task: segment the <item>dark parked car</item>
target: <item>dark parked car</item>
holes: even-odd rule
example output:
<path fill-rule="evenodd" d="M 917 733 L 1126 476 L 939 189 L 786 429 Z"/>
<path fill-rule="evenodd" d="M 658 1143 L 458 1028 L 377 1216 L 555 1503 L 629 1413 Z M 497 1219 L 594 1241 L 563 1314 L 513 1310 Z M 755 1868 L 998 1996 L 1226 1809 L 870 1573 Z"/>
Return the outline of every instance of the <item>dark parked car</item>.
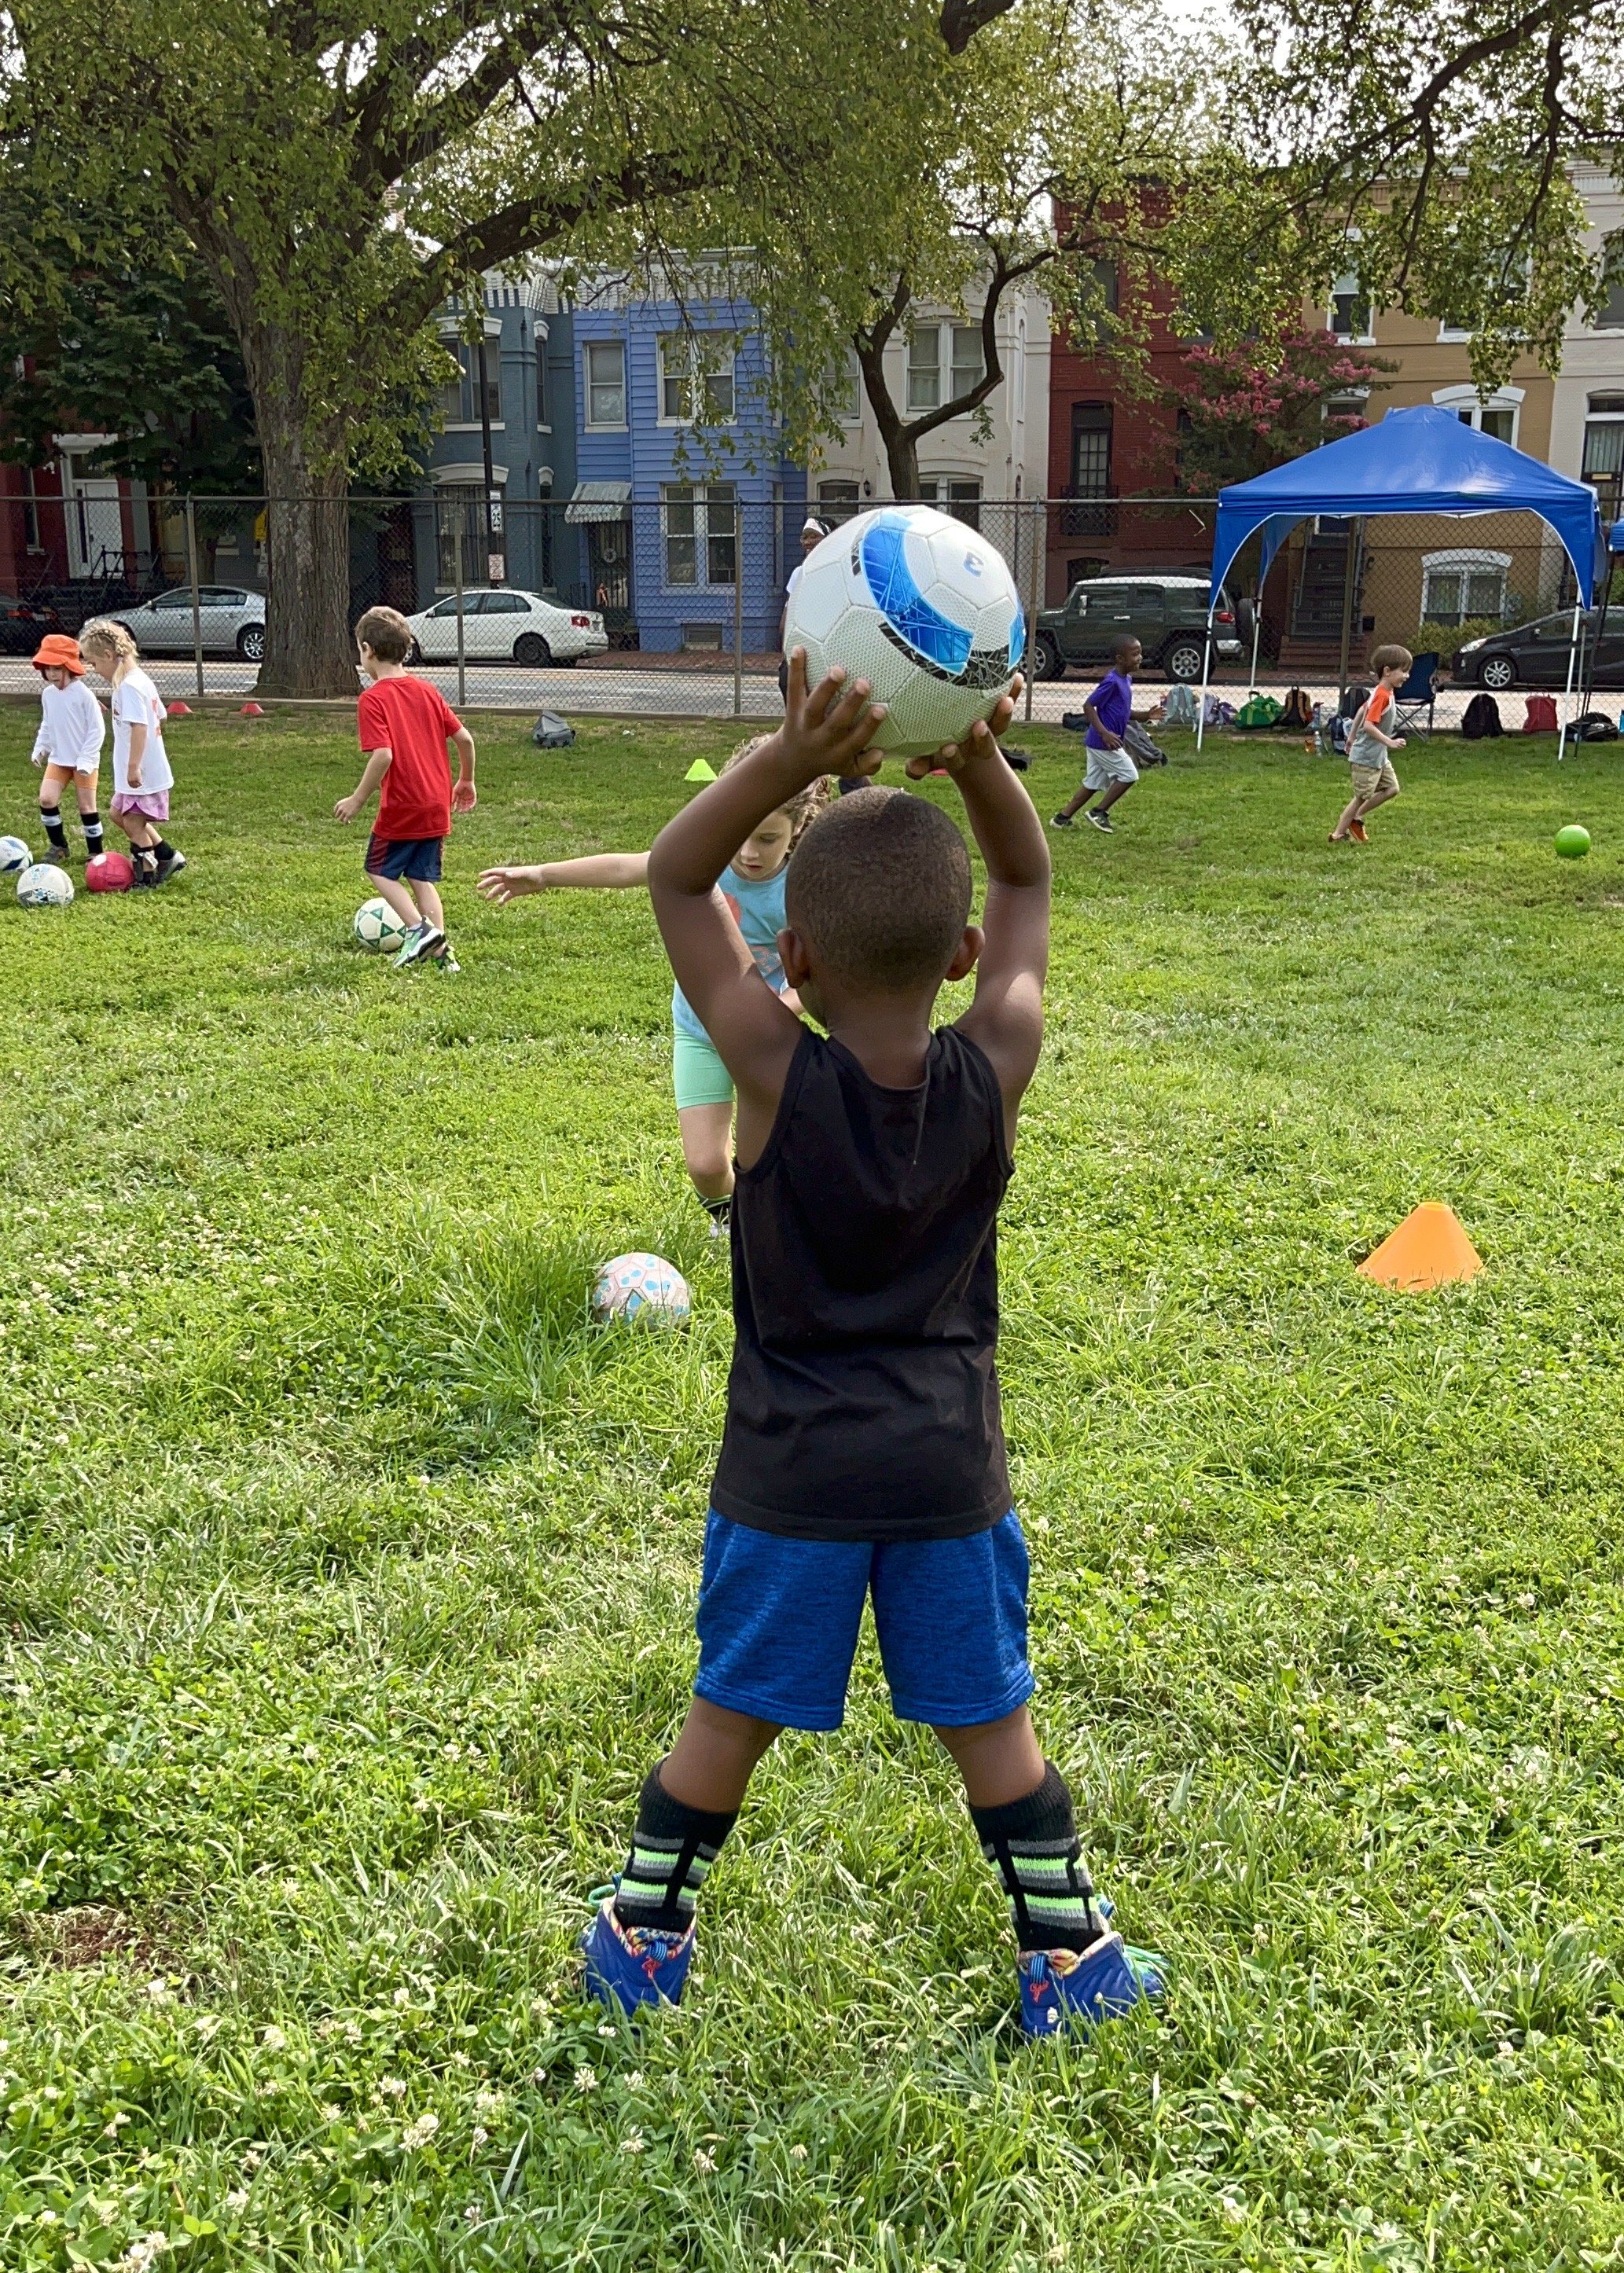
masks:
<path fill-rule="evenodd" d="M 32 655 L 45 634 L 63 632 L 63 619 L 55 609 L 41 603 L 25 601 L 13 596 L 0 594 L 0 653 L 14 655 Z"/>
<path fill-rule="evenodd" d="M 1040 679 L 1058 679 L 1069 665 L 1109 669 L 1116 641 L 1125 634 L 1139 639 L 1147 665 L 1177 680 L 1198 684 L 1202 678 L 1210 581 L 1184 573 L 1147 573 L 1085 579 L 1073 585 L 1063 608 L 1042 611 L 1038 616 L 1032 651 L 1034 676 Z M 1239 657 L 1252 625 L 1237 625 L 1237 611 L 1221 587 L 1214 626 L 1214 661 Z"/>
<path fill-rule="evenodd" d="M 1459 651 L 1453 669 L 1456 684 L 1475 684 L 1495 694 L 1520 686 L 1559 689 L 1567 686 L 1574 619 L 1570 610 L 1467 642 Z M 1598 654 L 1594 652 L 1593 684 L 1608 687 L 1624 687 L 1624 606 L 1610 606 Z M 1600 620 L 1599 611 L 1581 617 L 1581 649 L 1574 680 L 1576 687 L 1590 683 L 1592 656 Z"/>

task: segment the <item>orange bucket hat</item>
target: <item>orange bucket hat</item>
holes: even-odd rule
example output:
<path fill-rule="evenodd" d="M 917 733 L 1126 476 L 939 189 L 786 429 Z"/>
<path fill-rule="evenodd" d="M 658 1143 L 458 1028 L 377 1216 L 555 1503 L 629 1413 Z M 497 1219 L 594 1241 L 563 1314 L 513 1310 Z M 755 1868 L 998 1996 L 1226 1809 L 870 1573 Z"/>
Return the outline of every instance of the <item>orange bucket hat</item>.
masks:
<path fill-rule="evenodd" d="M 86 667 L 81 658 L 78 641 L 71 636 L 60 634 L 49 634 L 44 636 L 33 659 L 35 668 L 61 667 L 76 676 L 83 675 Z"/>

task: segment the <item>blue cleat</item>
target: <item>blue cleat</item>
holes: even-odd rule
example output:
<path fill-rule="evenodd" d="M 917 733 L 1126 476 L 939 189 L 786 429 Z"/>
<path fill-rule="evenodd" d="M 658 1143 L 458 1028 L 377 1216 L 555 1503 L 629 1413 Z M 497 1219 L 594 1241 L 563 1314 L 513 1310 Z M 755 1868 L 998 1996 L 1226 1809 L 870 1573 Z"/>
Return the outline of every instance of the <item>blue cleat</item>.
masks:
<path fill-rule="evenodd" d="M 1122 2017 L 1140 2005 L 1159 2003 L 1167 1994 L 1163 1961 L 1151 1953 L 1126 1946 L 1116 1932 L 1108 1930 L 1083 1954 L 1066 1950 L 1022 1951 L 1018 1957 L 1023 2030 L 1030 2037 L 1053 2037 L 1069 2028 L 1086 2034 L 1102 2022 Z"/>
<path fill-rule="evenodd" d="M 580 1942 L 585 1959 L 584 1987 L 588 1994 L 605 2007 L 615 2005 L 629 2014 L 641 2007 L 679 2004 L 693 1955 L 695 1929 L 693 1921 L 683 1932 L 621 1924 L 614 1915 L 613 1894 L 604 1900 Z"/>

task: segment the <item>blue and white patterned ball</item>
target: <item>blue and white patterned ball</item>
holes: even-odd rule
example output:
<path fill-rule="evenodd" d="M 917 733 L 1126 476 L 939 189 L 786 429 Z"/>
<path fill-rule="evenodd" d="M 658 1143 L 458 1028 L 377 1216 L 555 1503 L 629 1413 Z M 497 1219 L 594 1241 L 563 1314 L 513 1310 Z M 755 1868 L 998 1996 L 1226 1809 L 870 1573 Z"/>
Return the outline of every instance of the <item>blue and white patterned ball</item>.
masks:
<path fill-rule="evenodd" d="M 649 1252 L 632 1252 L 613 1258 L 601 1268 L 592 1293 L 593 1309 L 599 1318 L 679 1326 L 688 1321 L 691 1309 L 690 1290 L 682 1277 L 666 1260 Z"/>
<path fill-rule="evenodd" d="M 0 874 L 16 874 L 29 866 L 33 857 L 28 844 L 18 836 L 8 835 L 0 837 Z"/>
<path fill-rule="evenodd" d="M 18 876 L 17 896 L 20 904 L 32 908 L 67 906 L 74 898 L 74 889 L 71 879 L 64 869 L 48 863 L 36 863 L 25 867 Z"/>

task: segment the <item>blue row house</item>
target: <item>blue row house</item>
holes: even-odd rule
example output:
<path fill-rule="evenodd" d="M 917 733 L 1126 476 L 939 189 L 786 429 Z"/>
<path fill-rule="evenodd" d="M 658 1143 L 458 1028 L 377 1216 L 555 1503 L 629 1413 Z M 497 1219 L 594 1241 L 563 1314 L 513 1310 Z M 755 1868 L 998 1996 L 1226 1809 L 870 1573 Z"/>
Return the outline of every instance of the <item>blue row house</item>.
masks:
<path fill-rule="evenodd" d="M 776 649 L 784 589 L 807 494 L 805 469 L 788 462 L 767 397 L 767 349 L 751 305 L 730 297 L 688 304 L 638 297 L 608 286 L 573 308 L 576 376 L 575 482 L 564 520 L 583 539 L 587 604 L 602 611 L 613 641 L 656 653 L 733 651 L 736 624 L 747 653 Z"/>
<path fill-rule="evenodd" d="M 459 365 L 440 404 L 441 420 L 412 512 L 417 607 L 427 607 L 455 589 L 459 538 L 464 584 L 482 585 L 488 581 L 483 413 L 490 419 L 492 483 L 502 501 L 494 551 L 505 560 L 505 583 L 579 604 L 586 598 L 581 547 L 563 521 L 564 503 L 575 490 L 576 426 L 572 321 L 549 275 L 492 273 L 484 278 L 485 403 L 482 407 L 479 348 L 467 338 L 466 311 L 449 304 L 438 319 L 440 341 Z"/>

